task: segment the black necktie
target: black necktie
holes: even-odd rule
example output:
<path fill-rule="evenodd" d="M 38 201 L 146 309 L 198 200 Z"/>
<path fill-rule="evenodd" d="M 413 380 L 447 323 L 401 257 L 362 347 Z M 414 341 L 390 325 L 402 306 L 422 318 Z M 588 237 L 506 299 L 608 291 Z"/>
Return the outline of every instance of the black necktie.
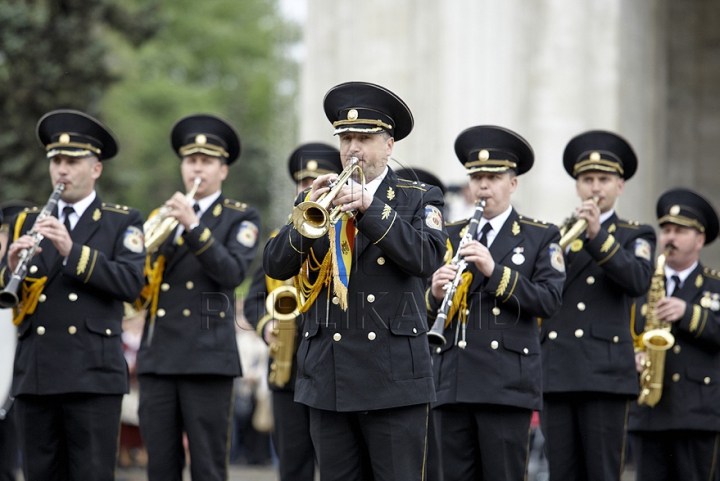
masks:
<path fill-rule="evenodd" d="M 481 236 L 480 234 L 479 242 L 483 245 L 487 247 L 487 235 L 490 230 L 492 230 L 492 226 L 488 221 L 483 227 L 481 231 Z"/>
<path fill-rule="evenodd" d="M 70 231 L 71 233 L 72 229 L 70 219 L 70 215 L 75 212 L 74 208 L 71 206 L 66 206 L 63 210 L 64 220 L 64 224 L 69 233 Z"/>
<path fill-rule="evenodd" d="M 193 209 L 196 214 L 200 211 L 200 207 L 198 203 L 196 203 L 193 205 Z"/>
<path fill-rule="evenodd" d="M 678 275 L 674 275 L 670 277 L 674 282 L 674 287 L 672 292 L 669 297 L 673 296 L 680 290 L 681 286 L 681 282 Z"/>

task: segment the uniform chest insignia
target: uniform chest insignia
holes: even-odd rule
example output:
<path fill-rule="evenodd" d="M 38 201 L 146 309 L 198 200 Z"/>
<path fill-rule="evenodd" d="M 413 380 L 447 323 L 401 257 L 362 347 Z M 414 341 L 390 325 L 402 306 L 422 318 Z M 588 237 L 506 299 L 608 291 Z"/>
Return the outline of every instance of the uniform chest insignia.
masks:
<path fill-rule="evenodd" d="M 134 226 L 129 226 L 124 234 L 123 240 L 123 244 L 126 248 L 132 252 L 137 253 L 142 253 L 144 246 L 144 236 L 142 231 L 138 228 Z"/>
<path fill-rule="evenodd" d="M 93 211 L 92 219 L 97 222 L 102 216 L 101 212 L 100 210 L 96 208 L 94 212 Z"/>
<path fill-rule="evenodd" d="M 513 249 L 514 254 L 511 258 L 511 261 L 516 265 L 520 265 L 524 263 L 525 261 L 525 256 L 521 253 L 525 250 L 524 249 L 523 247 L 517 247 Z"/>
<path fill-rule="evenodd" d="M 614 236 L 610 235 L 602 245 L 600 249 L 600 252 L 608 252 L 611 248 L 615 241 Z"/>
<path fill-rule="evenodd" d="M 709 291 L 705 291 L 700 301 L 700 305 L 704 308 L 710 308 L 712 303 L 711 294 Z"/>
<path fill-rule="evenodd" d="M 695 285 L 698 289 L 699 288 L 703 285 L 703 276 L 700 274 L 696 277 L 695 281 Z"/>
<path fill-rule="evenodd" d="M 385 205 L 381 215 L 381 219 L 384 220 L 388 219 L 392 210 L 390 206 L 386 204 Z"/>
<path fill-rule="evenodd" d="M 257 226 L 253 222 L 249 221 L 243 221 L 240 225 L 236 236 L 236 240 L 242 245 L 249 248 L 253 247 L 257 241 L 259 230 Z"/>
<path fill-rule="evenodd" d="M 715 312 L 717 312 L 720 308 L 720 294 L 716 293 L 715 292 L 712 296 L 712 300 L 711 302 L 710 309 Z"/>
<path fill-rule="evenodd" d="M 438 230 L 442 230 L 443 226 L 443 220 L 441 211 L 437 207 L 430 205 L 425 205 L 425 222 L 428 227 Z"/>
<path fill-rule="evenodd" d="M 211 237 L 211 233 L 210 229 L 206 227 L 201 234 L 199 238 L 200 243 L 201 242 L 205 242 Z"/>
<path fill-rule="evenodd" d="M 520 227 L 517 221 L 514 221 L 513 225 L 512 226 L 512 231 L 513 235 L 517 236 L 520 232 Z"/>
<path fill-rule="evenodd" d="M 644 239 L 637 239 L 635 242 L 635 246 L 634 253 L 635 251 L 635 256 L 649 261 L 651 260 L 651 255 L 652 249 L 649 242 Z"/>
<path fill-rule="evenodd" d="M 388 187 L 387 194 L 387 199 L 391 201 L 395 198 L 395 193 L 392 187 Z"/>
<path fill-rule="evenodd" d="M 612 233 L 616 231 L 617 227 L 614 223 L 610 225 L 608 229 L 608 233 Z"/>
<path fill-rule="evenodd" d="M 564 255 L 560 245 L 556 243 L 552 243 L 549 247 L 549 251 L 551 266 L 555 269 L 560 272 L 565 272 Z"/>
<path fill-rule="evenodd" d="M 212 213 L 214 217 L 218 217 L 221 214 L 222 210 L 222 206 L 219 204 L 217 204 L 214 208 L 212 212 Z"/>
<path fill-rule="evenodd" d="M 579 252 L 583 247 L 584 242 L 580 239 L 575 239 L 572 243 L 570 249 L 573 252 Z"/>

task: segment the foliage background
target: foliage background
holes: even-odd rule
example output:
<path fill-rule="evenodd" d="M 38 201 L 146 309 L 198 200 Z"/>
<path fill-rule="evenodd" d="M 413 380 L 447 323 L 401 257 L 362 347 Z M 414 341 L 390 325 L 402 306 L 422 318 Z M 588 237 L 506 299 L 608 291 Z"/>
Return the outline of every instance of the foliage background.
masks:
<path fill-rule="evenodd" d="M 263 215 L 263 237 L 278 223 L 271 215 L 276 190 L 290 188 L 287 184 L 276 185 L 277 178 L 284 178 L 285 161 L 295 139 L 296 124 L 293 112 L 298 67 L 287 52 L 300 37 L 300 27 L 279 16 L 277 0 L 24 0 L 3 0 L 0 4 L 0 200 L 26 199 L 43 205 L 51 191 L 46 158 L 35 137 L 35 124 L 45 112 L 58 108 L 73 108 L 85 111 L 106 123 L 120 139 L 120 155 L 106 163 L 97 188 L 103 199 L 139 208 L 146 215 L 182 187 L 178 159 L 170 147 L 169 133 L 176 120 L 189 114 L 202 112 L 216 114 L 229 120 L 239 131 L 242 143 L 242 156 L 232 167 L 223 188 L 224 195 L 257 206 Z"/>

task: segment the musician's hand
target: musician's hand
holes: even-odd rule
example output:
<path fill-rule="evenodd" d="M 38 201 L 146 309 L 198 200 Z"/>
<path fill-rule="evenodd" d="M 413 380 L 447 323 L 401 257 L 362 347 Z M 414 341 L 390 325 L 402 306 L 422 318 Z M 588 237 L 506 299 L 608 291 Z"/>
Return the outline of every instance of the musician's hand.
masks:
<path fill-rule="evenodd" d="M 447 292 L 442 288 L 449 283 L 452 283 L 456 275 L 458 267 L 455 265 L 445 265 L 436 270 L 432 277 L 431 290 L 432 295 L 439 304 Z"/>
<path fill-rule="evenodd" d="M 475 240 L 469 242 L 458 251 L 465 261 L 474 263 L 478 270 L 487 277 L 490 277 L 494 271 L 495 263 L 487 247 Z"/>
<path fill-rule="evenodd" d="M 592 198 L 584 201 L 578 209 L 578 219 L 585 219 L 588 223 L 586 231 L 589 241 L 595 238 L 599 232 L 601 227 L 600 220 L 600 216 L 601 212 L 599 207 Z"/>
<path fill-rule="evenodd" d="M 200 221 L 193 209 L 191 202 L 187 199 L 186 195 L 180 192 L 177 192 L 164 204 L 171 209 L 166 216 L 173 217 L 178 220 L 178 222 L 184 226 L 185 230 L 188 230 L 189 226 Z"/>
<path fill-rule="evenodd" d="M 675 322 L 681 319 L 685 313 L 687 305 L 686 301 L 676 297 L 666 297 L 657 301 L 655 308 L 656 316 L 660 319 L 669 322 Z"/>
<path fill-rule="evenodd" d="M 35 242 L 34 238 L 28 235 L 25 235 L 20 237 L 14 242 L 9 245 L 7 253 L 7 257 L 8 267 L 11 272 L 15 270 L 19 261 L 19 254 L 22 249 L 31 249 Z M 36 254 L 41 252 L 43 248 L 37 247 Z"/>
<path fill-rule="evenodd" d="M 636 370 L 639 374 L 643 371 L 647 357 L 647 353 L 644 351 L 640 351 L 635 354 L 635 364 Z"/>
<path fill-rule="evenodd" d="M 263 338 L 268 345 L 273 344 L 271 343 L 277 342 L 278 338 L 273 332 L 277 327 L 277 320 L 271 318 L 265 325 L 263 329 Z"/>
<path fill-rule="evenodd" d="M 69 254 L 73 244 L 70 234 L 64 224 L 59 221 L 55 216 L 49 216 L 37 221 L 34 228 L 34 231 L 38 232 L 51 241 L 62 257 L 67 257 Z"/>
<path fill-rule="evenodd" d="M 308 200 L 313 202 L 317 201 L 320 196 L 325 193 L 329 191 L 328 183 L 337 179 L 338 175 L 333 173 L 334 174 L 326 174 L 319 177 L 313 181 L 310 194 Z"/>
<path fill-rule="evenodd" d="M 354 210 L 358 210 L 363 214 L 372 203 L 373 197 L 369 192 L 363 189 L 361 185 L 355 182 L 350 182 L 350 185 L 344 185 L 333 201 L 333 205 L 341 205 L 341 211 L 346 212 Z"/>

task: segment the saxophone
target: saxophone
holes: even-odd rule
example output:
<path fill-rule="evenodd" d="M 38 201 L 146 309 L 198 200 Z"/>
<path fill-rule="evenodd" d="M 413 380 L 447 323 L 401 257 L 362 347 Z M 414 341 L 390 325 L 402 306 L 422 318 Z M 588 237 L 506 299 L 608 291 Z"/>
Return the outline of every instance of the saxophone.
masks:
<path fill-rule="evenodd" d="M 657 259 L 655 271 L 653 275 L 646 305 L 646 318 L 644 332 L 642 336 L 642 344 L 647 356 L 640 378 L 640 386 L 641 390 L 638 400 L 638 404 L 653 407 L 658 403 L 662 395 L 666 351 L 672 347 L 675 341 L 674 336 L 670 333 L 671 324 L 658 318 L 655 313 L 656 302 L 666 296 L 664 273 L 665 260 L 674 247 L 668 244 L 665 250 Z"/>
<path fill-rule="evenodd" d="M 288 285 L 281 285 L 270 292 L 266 300 L 266 309 L 272 318 L 276 320 L 276 325 L 272 333 L 276 336 L 276 340 L 270 344 L 269 354 L 272 360 L 268 377 L 268 382 L 279 387 L 284 387 L 290 379 L 292 371 L 292 364 L 295 348 L 297 327 L 296 326 L 296 319 L 299 314 L 299 306 L 296 287 Z"/>

